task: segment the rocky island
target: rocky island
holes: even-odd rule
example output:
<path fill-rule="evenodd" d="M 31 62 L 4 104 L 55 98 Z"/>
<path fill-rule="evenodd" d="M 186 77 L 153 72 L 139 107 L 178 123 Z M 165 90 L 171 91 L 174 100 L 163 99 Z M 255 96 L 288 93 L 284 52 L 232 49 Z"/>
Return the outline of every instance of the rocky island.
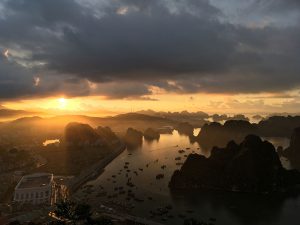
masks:
<path fill-rule="evenodd" d="M 209 158 L 196 154 L 190 154 L 180 170 L 175 171 L 169 183 L 170 190 L 206 189 L 260 193 L 284 192 L 297 187 L 300 183 L 300 173 L 295 170 L 288 170 L 284 169 L 281 163 L 273 145 L 266 141 L 262 141 L 260 137 L 253 135 L 247 135 L 240 145 L 231 140 L 225 148 L 214 147 Z"/>
<path fill-rule="evenodd" d="M 144 138 L 147 140 L 158 140 L 160 137 L 160 133 L 158 131 L 151 128 L 149 128 L 145 130 L 144 134 Z"/>
<path fill-rule="evenodd" d="M 224 147 L 230 140 L 234 140 L 235 142 L 240 143 L 246 136 L 250 134 L 254 134 L 263 137 L 283 137 L 290 138 L 295 128 L 300 126 L 300 116 L 273 116 L 261 121 L 257 124 L 244 120 L 228 120 L 223 124 L 215 122 L 210 123 L 204 125 L 199 133 L 196 137 L 192 137 L 192 140 L 199 142 L 202 147 L 206 148 L 210 148 L 214 146 Z"/>
<path fill-rule="evenodd" d="M 125 149 L 121 141 L 109 127 L 99 127 L 95 129 L 87 124 L 72 122 L 65 127 L 65 132 L 60 144 L 52 149 L 41 151 L 39 155 L 46 159 L 47 163 L 38 168 L 35 172 L 47 172 L 65 175 L 78 175 L 85 169 L 114 154 L 114 152 L 120 149 Z"/>
<path fill-rule="evenodd" d="M 188 135 L 188 136 L 192 136 L 193 134 L 194 128 L 190 123 L 186 122 L 182 122 L 178 124 L 177 129 L 180 135 L 181 134 Z"/>
<path fill-rule="evenodd" d="M 143 139 L 143 133 L 139 131 L 132 128 L 128 128 L 124 139 L 125 139 L 126 146 L 129 148 L 135 148 L 142 145 Z"/>
<path fill-rule="evenodd" d="M 65 131 L 65 141 L 68 146 L 77 147 L 91 146 L 91 145 L 95 146 L 100 145 L 103 143 L 101 141 L 102 139 L 92 127 L 87 124 L 84 124 L 75 122 L 71 122 L 66 126 Z"/>
<path fill-rule="evenodd" d="M 295 129 L 291 137 L 290 141 L 290 145 L 287 149 L 278 151 L 279 155 L 286 157 L 290 162 L 292 167 L 295 168 L 299 169 L 300 167 L 300 127 L 299 127 Z"/>
<path fill-rule="evenodd" d="M 211 124 L 205 124 L 202 128 L 198 135 L 195 139 L 197 141 L 204 147 L 210 148 L 216 145 L 222 147 L 226 145 L 230 140 L 234 140 L 235 142 L 239 143 L 249 134 L 257 133 L 257 126 L 247 121 L 243 120 L 228 120 L 223 125 L 219 123 L 215 122 L 209 123 Z"/>

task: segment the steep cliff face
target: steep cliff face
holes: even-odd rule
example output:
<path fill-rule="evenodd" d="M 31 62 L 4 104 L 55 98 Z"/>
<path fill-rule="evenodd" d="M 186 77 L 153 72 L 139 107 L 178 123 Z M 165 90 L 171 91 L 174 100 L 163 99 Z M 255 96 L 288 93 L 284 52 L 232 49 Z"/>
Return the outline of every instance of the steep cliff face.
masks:
<path fill-rule="evenodd" d="M 141 145 L 142 145 L 143 139 L 143 133 L 139 131 L 132 128 L 128 128 L 128 129 L 125 136 L 125 142 L 128 148 L 135 148 Z"/>
<path fill-rule="evenodd" d="M 221 146 L 220 147 L 224 146 L 231 140 L 233 140 L 239 143 L 248 135 L 257 133 L 257 127 L 247 121 L 239 120 L 229 120 L 224 123 L 224 126 L 219 123 L 214 122 L 210 124 L 207 124 L 202 127 L 201 131 L 196 138 L 200 143 L 202 145 L 205 147 Z"/>
<path fill-rule="evenodd" d="M 156 140 L 154 139 L 158 140 L 160 137 L 160 133 L 158 131 L 151 128 L 149 128 L 145 130 L 144 135 L 145 139 L 150 140 Z"/>
<path fill-rule="evenodd" d="M 114 132 L 108 127 L 102 127 L 100 126 L 95 129 L 97 130 L 95 130 L 101 139 L 103 143 L 107 144 L 105 145 L 110 145 L 120 143 L 120 140 Z"/>
<path fill-rule="evenodd" d="M 89 145 L 96 144 L 98 141 L 100 144 L 101 139 L 99 135 L 97 133 L 92 127 L 87 124 L 72 122 L 67 125 L 65 129 L 65 140 L 68 145 L 79 146 Z"/>
<path fill-rule="evenodd" d="M 293 133 L 291 137 L 290 146 L 295 152 L 295 154 L 299 154 L 300 156 L 300 127 L 296 128 L 293 132 Z"/>
<path fill-rule="evenodd" d="M 177 127 L 177 129 L 179 133 L 180 134 L 184 134 L 190 136 L 192 136 L 193 135 L 194 127 L 190 124 L 187 122 L 181 122 L 183 123 L 179 123 Z"/>
<path fill-rule="evenodd" d="M 228 143 L 225 148 L 213 148 L 209 158 L 195 154 L 190 155 L 180 170 L 174 172 L 169 185 L 171 189 L 190 189 L 188 188 L 198 189 L 205 188 L 249 192 L 270 192 L 283 190 L 300 183 L 300 174 L 295 171 L 288 171 L 283 168 L 273 145 L 266 141 L 262 141 L 258 136 L 252 135 L 247 135 L 240 145 L 232 141 Z"/>
<path fill-rule="evenodd" d="M 224 147 L 230 140 L 234 140 L 239 144 L 247 135 L 252 134 L 258 135 L 264 137 L 287 137 L 289 138 L 292 134 L 294 129 L 300 126 L 300 116 L 290 116 L 286 117 L 282 116 L 274 116 L 261 121 L 257 124 L 251 124 L 250 122 L 243 120 L 227 120 L 223 125 L 219 123 L 214 122 L 209 124 L 205 124 L 201 129 L 200 133 L 197 137 L 193 138 L 194 141 L 198 141 L 202 146 L 206 148 L 210 148 L 214 146 Z"/>
<path fill-rule="evenodd" d="M 299 169 L 300 167 L 300 127 L 294 129 L 290 141 L 290 145 L 287 149 L 279 151 L 280 154 L 285 157 L 288 158 L 291 163 L 292 166 Z"/>
<path fill-rule="evenodd" d="M 300 116 L 286 116 L 288 117 L 280 116 L 274 116 L 264 120 L 260 121 L 258 125 L 259 129 L 259 133 L 261 136 L 286 137 L 291 137 L 295 128 L 300 127 Z"/>
<path fill-rule="evenodd" d="M 93 129 L 92 127 L 87 124 L 72 122 L 67 125 L 65 129 L 65 140 L 67 144 L 67 145 L 72 146 L 84 147 L 85 146 L 104 146 L 102 145 L 108 146 L 113 144 L 119 142 L 119 139 L 112 130 L 108 127 L 98 127 L 97 129 Z"/>

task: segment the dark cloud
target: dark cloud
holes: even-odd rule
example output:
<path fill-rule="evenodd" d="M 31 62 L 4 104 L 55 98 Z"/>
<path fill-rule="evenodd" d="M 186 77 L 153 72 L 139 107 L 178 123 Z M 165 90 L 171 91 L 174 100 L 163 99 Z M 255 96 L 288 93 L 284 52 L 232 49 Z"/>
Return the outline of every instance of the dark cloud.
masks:
<path fill-rule="evenodd" d="M 271 15 L 281 21 L 283 13 L 298 13 L 300 8 L 299 1 L 260 0 L 238 1 L 241 7 L 245 5 L 243 12 L 253 11 L 249 19 L 255 15 L 254 24 L 232 22 L 228 13 L 228 7 L 234 9 L 235 0 L 226 0 L 228 5 L 217 4 L 212 0 L 173 0 L 144 0 L 84 1 L 62 0 L 54 2 L 50 0 L 2 0 L 0 3 L 3 15 L 0 19 L 0 47 L 19 50 L 19 54 L 12 54 L 13 62 L 9 62 L 3 57 L 0 62 L 0 87 L 3 83 L 0 93 L 1 98 L 37 96 L 43 96 L 61 93 L 72 96 L 93 94 L 104 95 L 110 98 L 146 98 L 142 96 L 153 94 L 150 87 L 155 86 L 170 92 L 183 93 L 211 92 L 230 93 L 280 92 L 300 87 L 300 64 L 296 61 L 300 56 L 299 43 L 300 27 L 291 23 L 284 23 L 280 26 L 264 23 L 264 14 Z M 39 87 L 34 86 L 33 80 L 37 73 L 42 78 Z M 97 83 L 91 88 L 89 82 Z"/>

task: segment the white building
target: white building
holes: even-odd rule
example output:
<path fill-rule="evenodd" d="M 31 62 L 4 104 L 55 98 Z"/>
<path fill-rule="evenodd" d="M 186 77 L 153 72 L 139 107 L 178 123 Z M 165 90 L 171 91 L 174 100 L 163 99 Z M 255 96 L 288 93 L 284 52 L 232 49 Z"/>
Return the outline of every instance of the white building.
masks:
<path fill-rule="evenodd" d="M 53 176 L 53 174 L 47 173 L 36 173 L 29 175 L 23 176 L 15 188 L 14 196 L 13 201 L 14 199 L 14 202 L 22 203 L 39 204 L 48 204 L 53 205 L 56 201 L 56 195 L 55 184 Z"/>

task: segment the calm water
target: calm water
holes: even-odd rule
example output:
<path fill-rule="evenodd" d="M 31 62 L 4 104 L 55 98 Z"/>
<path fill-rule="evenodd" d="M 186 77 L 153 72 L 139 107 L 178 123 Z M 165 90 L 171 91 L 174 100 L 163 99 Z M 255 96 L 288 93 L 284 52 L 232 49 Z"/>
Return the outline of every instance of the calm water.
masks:
<path fill-rule="evenodd" d="M 245 225 L 252 224 L 259 225 L 272 224 L 298 225 L 300 217 L 299 212 L 300 198 L 296 197 L 282 198 L 284 197 L 264 196 L 216 192 L 202 192 L 182 194 L 171 194 L 168 188 L 168 183 L 174 170 L 181 168 L 176 163 L 184 162 L 185 156 L 193 152 L 193 151 L 204 155 L 209 156 L 209 151 L 204 151 L 197 143 L 191 144 L 188 137 L 179 135 L 175 130 L 173 135 L 161 135 L 160 140 L 149 143 L 144 141 L 143 146 L 139 149 L 130 151 L 126 150 L 107 167 L 104 172 L 95 180 L 87 183 L 93 187 L 88 191 L 83 189 L 78 191 L 77 195 L 88 201 L 91 205 L 98 206 L 102 203 L 112 202 L 125 204 L 134 206 L 130 213 L 141 217 L 150 218 L 150 210 L 155 211 L 160 207 L 171 205 L 172 209 L 168 213 L 169 217 L 165 216 L 163 217 L 157 216 L 151 219 L 166 224 L 183 224 L 183 215 L 187 218 L 197 218 L 204 221 L 209 221 L 209 218 L 216 218 L 215 224 Z M 133 200 L 126 200 L 127 195 L 122 192 L 123 190 L 135 193 L 136 198 L 143 200 L 140 202 Z M 284 139 L 268 139 L 276 145 L 284 145 L 288 144 L 288 140 Z M 126 184 L 129 178 L 136 187 L 129 187 Z M 164 174 L 164 178 L 160 180 L 155 179 L 157 174 Z M 185 153 L 180 154 L 178 150 L 185 149 Z M 181 157 L 181 160 L 175 160 L 176 157 Z M 129 168 L 124 168 L 126 162 Z M 108 194 L 103 196 L 103 190 Z M 162 166 L 167 166 L 163 170 Z M 110 195 L 114 195 L 111 199 Z"/>

